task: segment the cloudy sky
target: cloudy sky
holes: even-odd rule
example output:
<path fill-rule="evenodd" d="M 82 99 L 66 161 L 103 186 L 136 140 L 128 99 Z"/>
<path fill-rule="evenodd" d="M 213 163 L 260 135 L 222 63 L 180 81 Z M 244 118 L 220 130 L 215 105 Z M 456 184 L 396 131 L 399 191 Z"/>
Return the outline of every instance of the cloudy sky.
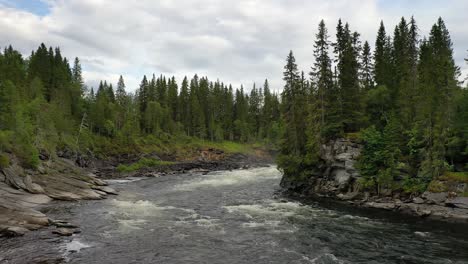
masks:
<path fill-rule="evenodd" d="M 254 82 L 262 83 L 265 78 L 269 79 L 273 89 L 280 90 L 283 84 L 281 78 L 286 55 L 291 48 L 301 69 L 308 72 L 312 63 L 312 46 L 318 23 L 323 18 L 329 29 L 330 35 L 334 35 L 338 17 L 349 22 L 352 30 L 360 32 L 363 40 L 368 40 L 373 44 L 380 19 L 384 22 L 390 32 L 402 16 L 409 17 L 414 14 L 420 28 L 420 35 L 427 35 L 431 26 L 439 16 L 443 17 L 452 36 L 456 61 L 463 71 L 463 77 L 468 75 L 468 67 L 462 58 L 468 57 L 468 15 L 468 0 L 431 1 L 427 0 L 363 0 L 359 1 L 347 0 L 322 1 L 310 0 L 140 0 L 136 1 L 116 0 L 0 0 L 0 47 L 11 44 L 26 56 L 42 42 L 49 46 L 60 46 L 63 54 L 70 58 L 77 56 L 81 59 L 87 85 L 94 86 L 101 78 L 116 83 L 120 73 L 125 77 L 128 90 L 135 90 L 144 74 L 160 74 L 173 75 L 180 79 L 185 75 L 197 74 L 231 83 L 237 87 L 242 83 L 249 89 Z"/>

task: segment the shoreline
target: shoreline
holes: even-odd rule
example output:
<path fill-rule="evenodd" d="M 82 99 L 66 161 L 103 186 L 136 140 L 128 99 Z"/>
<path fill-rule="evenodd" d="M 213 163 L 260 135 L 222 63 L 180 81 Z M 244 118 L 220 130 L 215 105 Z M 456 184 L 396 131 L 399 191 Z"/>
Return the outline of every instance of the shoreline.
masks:
<path fill-rule="evenodd" d="M 82 200 L 96 200 L 105 199 L 111 195 L 118 195 L 117 191 L 108 186 L 107 180 L 115 180 L 136 177 L 148 178 L 152 177 L 169 176 L 174 174 L 195 172 L 208 173 L 213 171 L 243 169 L 262 166 L 271 163 L 271 159 L 258 159 L 253 156 L 236 154 L 224 160 L 201 160 L 177 162 L 173 164 L 141 169 L 133 172 L 118 172 L 116 164 L 108 166 L 113 162 L 101 160 L 95 160 L 96 165 L 84 168 L 80 167 L 70 159 L 60 158 L 52 162 L 44 162 L 37 172 L 26 170 L 15 164 L 0 172 L 0 237 L 11 237 L 22 236 L 27 232 L 37 230 L 45 227 L 56 226 L 51 235 L 68 236 L 80 231 L 79 227 L 72 223 L 56 219 L 51 219 L 41 209 L 55 201 L 61 201 L 76 202 Z"/>
<path fill-rule="evenodd" d="M 441 223 L 468 226 L 468 209 L 450 207 L 437 204 L 417 203 L 407 201 L 405 202 L 398 200 L 388 200 L 384 201 L 376 199 L 371 199 L 367 201 L 361 200 L 346 200 L 324 195 L 298 193 L 293 191 L 287 190 L 283 188 L 283 194 L 292 199 L 302 201 L 306 203 L 316 202 L 320 204 L 331 205 L 337 205 L 342 206 L 346 209 L 350 209 L 367 212 L 383 213 L 386 217 L 393 218 L 397 218 L 400 216 L 410 217 L 416 220 L 428 221 Z"/>

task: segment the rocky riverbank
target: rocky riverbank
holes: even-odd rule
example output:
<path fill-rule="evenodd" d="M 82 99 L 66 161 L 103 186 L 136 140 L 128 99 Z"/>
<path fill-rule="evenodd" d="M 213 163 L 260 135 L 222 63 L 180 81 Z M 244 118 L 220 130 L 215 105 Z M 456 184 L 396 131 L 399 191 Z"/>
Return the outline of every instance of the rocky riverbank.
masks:
<path fill-rule="evenodd" d="M 117 166 L 123 162 L 131 163 L 140 158 L 147 156 L 120 158 L 111 158 L 104 160 L 86 160 L 81 157 L 77 159 L 63 153 L 61 158 L 42 161 L 37 170 L 30 170 L 20 167 L 13 157 L 10 166 L 0 170 L 0 236 L 19 236 L 31 230 L 36 230 L 45 226 L 55 226 L 53 233 L 59 235 L 67 236 L 80 231 L 78 226 L 60 220 L 50 219 L 40 209 L 53 200 L 70 201 L 104 199 L 109 195 L 118 195 L 115 190 L 107 186 L 106 179 L 124 178 L 133 176 L 146 177 L 155 177 L 173 174 L 198 171 L 205 172 L 220 170 L 229 170 L 261 165 L 272 162 L 272 157 L 267 153 L 249 155 L 245 154 L 227 154 L 221 151 L 213 149 L 207 150 L 201 150 L 199 156 L 192 160 L 172 162 L 168 165 L 146 168 L 137 171 L 121 173 L 117 170 Z M 160 158 L 155 154 L 148 154 L 153 158 Z"/>
<path fill-rule="evenodd" d="M 361 151 L 362 146 L 359 142 L 348 139 L 338 139 L 322 146 L 321 157 L 322 163 L 312 172 L 310 177 L 299 179 L 292 176 L 284 176 L 281 183 L 282 187 L 292 194 L 305 198 L 324 198 L 331 199 L 362 208 L 372 208 L 390 211 L 422 217 L 430 219 L 462 223 L 468 223 L 468 198 L 457 195 L 468 192 L 468 184 L 457 182 L 446 182 L 438 181 L 438 184 L 445 184 L 448 190 L 443 192 L 431 192 L 427 191 L 418 196 L 406 194 L 401 191 L 385 190 L 378 195 L 363 188 L 360 182 L 361 177 L 356 167 L 356 163 Z"/>

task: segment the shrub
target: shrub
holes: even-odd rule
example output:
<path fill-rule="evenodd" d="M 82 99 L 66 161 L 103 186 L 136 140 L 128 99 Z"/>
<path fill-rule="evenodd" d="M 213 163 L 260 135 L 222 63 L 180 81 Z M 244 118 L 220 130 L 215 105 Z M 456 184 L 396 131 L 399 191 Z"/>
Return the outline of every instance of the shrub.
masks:
<path fill-rule="evenodd" d="M 403 184 L 402 186 L 405 193 L 412 193 L 410 194 L 418 193 L 422 193 L 426 190 L 428 185 L 427 184 L 424 180 L 425 179 L 417 178 L 405 177 L 403 180 Z"/>
<path fill-rule="evenodd" d="M 434 180 L 429 184 L 428 188 L 428 191 L 436 193 L 443 192 L 447 191 L 447 186 L 445 186 L 442 182 L 435 180 Z"/>
<path fill-rule="evenodd" d="M 0 169 L 2 169 L 8 167 L 10 162 L 9 159 L 9 157 L 5 154 L 0 154 Z"/>

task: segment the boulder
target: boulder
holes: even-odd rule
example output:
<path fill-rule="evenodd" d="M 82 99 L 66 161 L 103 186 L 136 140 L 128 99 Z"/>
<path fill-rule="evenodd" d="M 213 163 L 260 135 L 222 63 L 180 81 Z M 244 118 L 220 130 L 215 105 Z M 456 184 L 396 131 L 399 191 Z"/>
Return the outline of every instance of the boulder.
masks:
<path fill-rule="evenodd" d="M 56 226 L 58 228 L 78 228 L 78 226 L 70 223 L 66 221 L 58 220 L 53 220 L 49 219 L 50 224 Z"/>
<path fill-rule="evenodd" d="M 74 230 L 73 229 L 65 228 L 58 228 L 54 230 L 53 229 L 52 233 L 55 234 L 62 236 L 72 236 L 74 234 Z"/>
<path fill-rule="evenodd" d="M 420 197 L 417 197 L 413 198 L 413 203 L 418 204 L 423 204 L 424 202 L 424 200 Z"/>
<path fill-rule="evenodd" d="M 365 203 L 366 208 L 367 207 L 381 209 L 388 210 L 392 210 L 396 208 L 397 207 L 395 203 L 389 203 L 381 202 L 383 203 L 373 202 L 369 202 Z"/>
<path fill-rule="evenodd" d="M 468 209 L 468 197 L 458 197 L 451 199 L 446 202 L 446 205 L 452 207 L 464 209 Z"/>
<path fill-rule="evenodd" d="M 435 193 L 431 192 L 424 192 L 422 196 L 426 201 L 426 203 L 431 204 L 445 205 L 444 204 L 448 197 L 448 193 L 446 192 Z"/>
<path fill-rule="evenodd" d="M 16 226 L 3 226 L 5 227 L 0 226 L 0 236 L 11 237 L 23 236 L 23 235 L 30 230 L 27 229 L 22 227 Z"/>

